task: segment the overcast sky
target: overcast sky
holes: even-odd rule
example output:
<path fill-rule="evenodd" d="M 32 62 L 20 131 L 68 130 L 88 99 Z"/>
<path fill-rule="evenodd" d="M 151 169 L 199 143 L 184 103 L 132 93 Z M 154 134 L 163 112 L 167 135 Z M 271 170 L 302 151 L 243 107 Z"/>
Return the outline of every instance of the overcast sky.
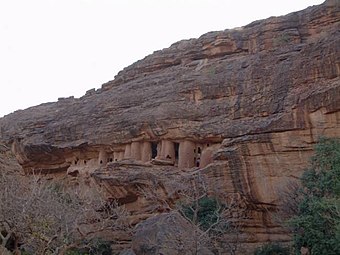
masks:
<path fill-rule="evenodd" d="M 101 84 L 113 79 L 120 70 L 136 61 L 157 50 L 168 47 L 173 43 L 183 39 L 196 38 L 207 32 L 228 29 L 245 25 L 255 20 L 286 14 L 290 12 L 300 10 L 312 5 L 321 4 L 323 0 L 163 0 L 0 0 L 0 117 L 13 111 L 46 102 L 55 101 L 60 97 L 66 97 L 70 96 L 81 97 L 88 89 L 101 87 Z"/>

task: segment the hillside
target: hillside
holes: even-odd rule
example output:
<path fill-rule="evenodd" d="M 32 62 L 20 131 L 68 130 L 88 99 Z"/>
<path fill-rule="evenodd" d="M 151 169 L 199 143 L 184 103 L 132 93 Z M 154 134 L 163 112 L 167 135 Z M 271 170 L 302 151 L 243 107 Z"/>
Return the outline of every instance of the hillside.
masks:
<path fill-rule="evenodd" d="M 81 98 L 66 98 L 15 112 L 0 119 L 0 140 L 10 146 L 26 173 L 38 171 L 43 173 L 64 175 L 73 180 L 90 179 L 106 186 L 107 197 L 117 199 L 136 215 L 141 214 L 146 218 L 165 211 L 164 200 L 171 207 L 176 199 L 171 181 L 184 179 L 198 172 L 204 176 L 209 194 L 217 193 L 227 201 L 231 197 L 239 198 L 239 212 L 246 213 L 242 217 L 242 225 L 245 235 L 241 238 L 246 247 L 254 247 L 261 243 L 269 241 L 289 241 L 290 237 L 285 230 L 271 219 L 270 212 L 274 212 L 280 201 L 279 191 L 290 181 L 300 176 L 312 152 L 312 146 L 320 136 L 340 137 L 340 8 L 339 1 L 328 0 L 324 4 L 286 15 L 254 22 L 241 28 L 204 34 L 200 38 L 180 41 L 163 50 L 157 51 L 121 71 L 116 77 L 97 90 L 90 90 Z M 158 200 L 145 197 L 145 192 L 158 196 Z M 137 184 L 143 185 L 143 193 Z"/>

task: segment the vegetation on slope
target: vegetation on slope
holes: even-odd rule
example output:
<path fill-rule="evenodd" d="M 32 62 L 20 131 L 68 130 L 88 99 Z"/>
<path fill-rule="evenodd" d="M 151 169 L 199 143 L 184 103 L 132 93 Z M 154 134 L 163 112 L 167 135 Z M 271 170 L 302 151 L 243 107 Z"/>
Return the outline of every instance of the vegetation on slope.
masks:
<path fill-rule="evenodd" d="M 310 166 L 304 173 L 302 177 L 302 190 L 301 188 L 302 199 L 298 207 L 298 214 L 289 221 L 294 228 L 294 243 L 298 251 L 302 247 L 308 248 L 311 254 L 326 255 L 340 254 L 340 139 L 334 139 L 322 138 L 315 148 L 315 154 L 312 158 Z"/>
<path fill-rule="evenodd" d="M 315 153 L 310 162 L 309 166 L 302 175 L 300 184 L 294 183 L 290 183 L 288 193 L 284 193 L 282 197 L 283 203 L 280 217 L 283 217 L 291 228 L 293 233 L 293 246 L 296 254 L 325 255 L 333 255 L 340 254 L 340 139 L 334 138 L 321 138 L 315 147 Z M 269 244 L 258 249 L 255 254 L 261 255 L 288 254 L 287 249 L 275 244 Z"/>

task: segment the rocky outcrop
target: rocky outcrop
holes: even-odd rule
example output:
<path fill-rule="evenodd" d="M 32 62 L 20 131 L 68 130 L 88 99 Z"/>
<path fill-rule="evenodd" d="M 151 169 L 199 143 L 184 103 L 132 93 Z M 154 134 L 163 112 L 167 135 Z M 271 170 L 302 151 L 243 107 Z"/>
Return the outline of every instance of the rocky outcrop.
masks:
<path fill-rule="evenodd" d="M 179 198 L 179 192 L 182 188 L 183 182 L 186 183 L 185 179 L 190 180 L 186 173 L 178 170 L 178 168 L 171 166 L 155 166 L 139 164 L 133 164 L 133 162 L 127 161 L 111 163 L 105 167 L 98 169 L 91 175 L 98 185 L 103 187 L 107 193 L 106 196 L 117 201 L 119 205 L 124 205 L 131 213 L 136 215 L 137 218 L 146 218 L 156 213 L 166 212 L 173 208 L 177 199 Z"/>
<path fill-rule="evenodd" d="M 210 192 L 218 191 L 222 198 L 235 193 L 240 199 L 240 207 L 246 208 L 247 214 L 243 221 L 243 226 L 247 234 L 242 239 L 249 247 L 268 240 L 289 241 L 287 233 L 270 218 L 280 200 L 278 191 L 290 180 L 298 178 L 306 165 L 319 136 L 340 136 L 340 10 L 339 1 L 329 0 L 323 4 L 284 16 L 257 21 L 238 29 L 207 33 L 199 38 L 181 41 L 154 53 L 124 69 L 111 81 L 105 84 L 98 90 L 91 90 L 79 99 L 71 98 L 61 99 L 57 102 L 44 104 L 8 115 L 0 120 L 0 138 L 12 147 L 18 161 L 27 172 L 35 171 L 54 174 L 66 174 L 77 181 L 81 177 L 93 179 L 105 187 L 109 196 L 119 200 L 136 214 L 150 215 L 166 210 L 165 206 L 150 208 L 151 200 L 146 201 L 139 187 L 148 192 L 155 191 L 158 200 L 169 206 L 176 197 L 164 185 L 170 180 L 182 179 L 183 173 L 190 175 L 194 168 L 204 176 Z M 164 175 L 165 170 L 171 176 Z"/>
<path fill-rule="evenodd" d="M 38 162 L 48 165 L 65 163 L 65 156 L 70 150 L 91 146 L 90 149 L 98 151 L 99 146 L 113 147 L 137 141 L 169 139 L 174 140 L 184 139 L 202 142 L 214 141 L 220 142 L 224 139 L 256 134 L 311 129 L 322 120 L 315 120 L 318 111 L 327 116 L 339 109 L 339 26 L 339 9 L 337 1 L 328 1 L 323 5 L 309 8 L 303 11 L 252 23 L 239 29 L 208 33 L 199 38 L 179 42 L 166 49 L 155 53 L 121 71 L 114 80 L 103 85 L 102 89 L 78 99 L 69 98 L 19 111 L 7 116 L 0 121 L 1 138 L 7 141 L 19 140 L 20 145 L 20 154 L 23 166 Z"/>

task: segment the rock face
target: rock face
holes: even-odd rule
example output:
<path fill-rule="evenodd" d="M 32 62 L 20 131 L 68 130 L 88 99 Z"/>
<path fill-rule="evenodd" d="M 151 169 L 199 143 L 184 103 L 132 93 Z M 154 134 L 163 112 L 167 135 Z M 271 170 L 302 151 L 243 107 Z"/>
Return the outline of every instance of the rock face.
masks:
<path fill-rule="evenodd" d="M 290 179 L 299 177 L 306 165 L 318 136 L 340 136 L 340 1 L 330 0 L 323 4 L 284 16 L 254 22 L 242 28 L 208 33 L 199 38 L 181 41 L 154 53 L 124 69 L 111 81 L 105 84 L 97 91 L 91 90 L 79 99 L 72 98 L 61 99 L 57 102 L 44 104 L 8 115 L 0 120 L 0 139 L 11 145 L 18 161 L 26 172 L 36 171 L 54 174 L 68 174 L 72 179 L 84 176 L 104 182 L 109 194 L 126 205 L 137 213 L 150 205 L 143 202 L 134 182 L 147 184 L 152 181 L 162 183 L 158 173 L 167 169 L 177 169 L 179 177 L 181 170 L 196 168 L 204 175 L 211 193 L 217 189 L 221 195 L 237 194 L 247 209 L 247 216 L 243 226 L 248 235 L 241 241 L 250 246 L 267 241 L 289 241 L 288 235 L 270 219 L 270 212 L 274 211 L 280 199 L 278 192 Z M 160 187 L 159 198 L 168 202 L 173 198 Z M 153 175 L 147 175 L 146 169 L 153 169 Z M 147 210 L 147 213 L 154 213 L 160 209 Z M 124 171 L 131 173 L 128 179 Z"/>

